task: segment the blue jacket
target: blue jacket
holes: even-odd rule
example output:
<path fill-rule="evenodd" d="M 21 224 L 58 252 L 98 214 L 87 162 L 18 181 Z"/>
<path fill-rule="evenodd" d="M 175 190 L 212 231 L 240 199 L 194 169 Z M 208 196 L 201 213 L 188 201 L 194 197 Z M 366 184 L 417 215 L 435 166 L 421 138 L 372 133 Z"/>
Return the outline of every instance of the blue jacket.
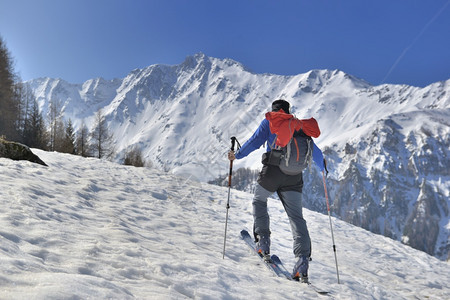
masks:
<path fill-rule="evenodd" d="M 271 151 L 270 145 L 273 145 L 276 135 L 270 132 L 269 121 L 266 119 L 264 119 L 254 133 L 242 146 L 235 154 L 236 159 L 241 159 L 247 156 L 252 152 L 258 149 L 267 141 L 267 152 Z M 321 172 L 325 169 L 324 164 L 322 151 L 318 148 L 313 141 L 313 160 L 319 168 Z"/>

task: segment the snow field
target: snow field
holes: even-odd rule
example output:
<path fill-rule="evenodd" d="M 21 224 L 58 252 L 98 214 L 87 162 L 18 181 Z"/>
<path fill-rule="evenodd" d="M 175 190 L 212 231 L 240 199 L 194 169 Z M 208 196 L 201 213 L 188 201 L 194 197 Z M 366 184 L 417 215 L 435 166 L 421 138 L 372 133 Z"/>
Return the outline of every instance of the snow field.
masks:
<path fill-rule="evenodd" d="M 226 256 L 222 260 L 222 253 L 227 194 L 227 188 L 209 185 L 163 173 L 153 169 L 128 167 L 105 161 L 37 150 L 32 150 L 50 166 L 48 168 L 27 162 L 0 159 L 0 291 L 0 299 L 262 299 L 276 299 L 317 298 L 317 294 L 306 286 L 273 276 L 248 249 L 239 236 L 240 229 L 252 229 L 251 203 L 252 194 L 231 190 Z M 313 260 L 310 265 L 310 280 L 322 288 L 331 291 L 333 299 L 450 299 L 449 281 L 450 269 L 447 263 L 391 240 L 332 218 L 336 242 L 341 284 L 337 284 L 336 272 L 328 216 L 304 209 L 304 216 L 308 223 L 313 245 Z M 282 206 L 276 199 L 269 199 L 272 229 L 272 252 L 280 257 L 289 270 L 294 263 L 290 227 Z"/>

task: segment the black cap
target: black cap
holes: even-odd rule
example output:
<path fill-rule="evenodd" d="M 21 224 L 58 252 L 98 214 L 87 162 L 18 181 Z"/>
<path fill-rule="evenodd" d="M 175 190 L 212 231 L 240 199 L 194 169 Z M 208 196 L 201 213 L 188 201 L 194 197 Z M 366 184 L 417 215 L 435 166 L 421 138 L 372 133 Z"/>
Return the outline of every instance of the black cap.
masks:
<path fill-rule="evenodd" d="M 272 104 L 272 111 L 280 111 L 278 110 L 283 109 L 284 112 L 289 114 L 290 113 L 289 110 L 290 106 L 289 102 L 285 101 L 286 100 L 278 99 L 280 100 L 275 100 Z"/>

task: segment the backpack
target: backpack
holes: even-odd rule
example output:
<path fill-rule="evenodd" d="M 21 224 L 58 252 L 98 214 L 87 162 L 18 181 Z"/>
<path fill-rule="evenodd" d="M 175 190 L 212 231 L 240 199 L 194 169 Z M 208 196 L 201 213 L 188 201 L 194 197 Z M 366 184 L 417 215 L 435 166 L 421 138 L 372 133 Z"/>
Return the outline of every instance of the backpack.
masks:
<path fill-rule="evenodd" d="M 317 122 L 314 118 L 306 119 L 297 119 L 293 115 L 280 111 L 266 113 L 266 118 L 269 122 L 270 132 L 276 134 L 273 144 L 269 146 L 272 150 L 263 157 L 263 163 L 279 166 L 280 170 L 287 175 L 296 175 L 301 174 L 304 169 L 308 166 L 312 158 L 313 146 L 312 137 L 316 138 L 320 136 L 320 130 Z"/>
<path fill-rule="evenodd" d="M 304 133 L 301 129 L 300 131 L 295 131 L 292 137 L 289 141 L 286 146 L 282 147 L 278 146 L 274 147 L 271 146 L 271 150 L 269 154 L 268 163 L 270 165 L 274 165 L 278 166 L 283 173 L 289 175 L 297 175 L 301 173 L 310 163 L 312 156 L 312 138 Z"/>

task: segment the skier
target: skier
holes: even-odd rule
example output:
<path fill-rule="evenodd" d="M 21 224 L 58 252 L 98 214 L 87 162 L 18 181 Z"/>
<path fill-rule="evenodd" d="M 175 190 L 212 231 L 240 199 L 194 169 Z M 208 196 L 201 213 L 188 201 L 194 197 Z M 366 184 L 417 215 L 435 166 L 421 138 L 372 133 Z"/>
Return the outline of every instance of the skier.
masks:
<path fill-rule="evenodd" d="M 284 207 L 289 219 L 294 242 L 293 251 L 297 261 L 293 269 L 292 278 L 304 282 L 308 282 L 308 267 L 311 254 L 311 242 L 306 222 L 303 217 L 302 210 L 302 194 L 303 182 L 302 173 L 295 175 L 287 175 L 281 171 L 279 167 L 275 165 L 268 164 L 268 155 L 276 141 L 277 135 L 271 132 L 269 120 L 266 118 L 261 123 L 249 140 L 244 143 L 241 148 L 235 152 L 230 150 L 228 154 L 229 160 L 240 159 L 245 157 L 253 151 L 258 149 L 265 143 L 267 143 L 267 151 L 262 159 L 263 167 L 258 177 L 253 199 L 252 203 L 253 209 L 254 226 L 253 230 L 258 252 L 268 258 L 270 251 L 270 231 L 269 224 L 270 222 L 267 207 L 267 199 L 276 191 Z M 272 112 L 290 113 L 290 103 L 281 99 L 272 102 Z M 316 163 L 323 164 L 323 158 L 322 153 L 313 142 L 313 158 Z M 317 130 L 320 135 L 320 131 L 317 125 Z"/>

